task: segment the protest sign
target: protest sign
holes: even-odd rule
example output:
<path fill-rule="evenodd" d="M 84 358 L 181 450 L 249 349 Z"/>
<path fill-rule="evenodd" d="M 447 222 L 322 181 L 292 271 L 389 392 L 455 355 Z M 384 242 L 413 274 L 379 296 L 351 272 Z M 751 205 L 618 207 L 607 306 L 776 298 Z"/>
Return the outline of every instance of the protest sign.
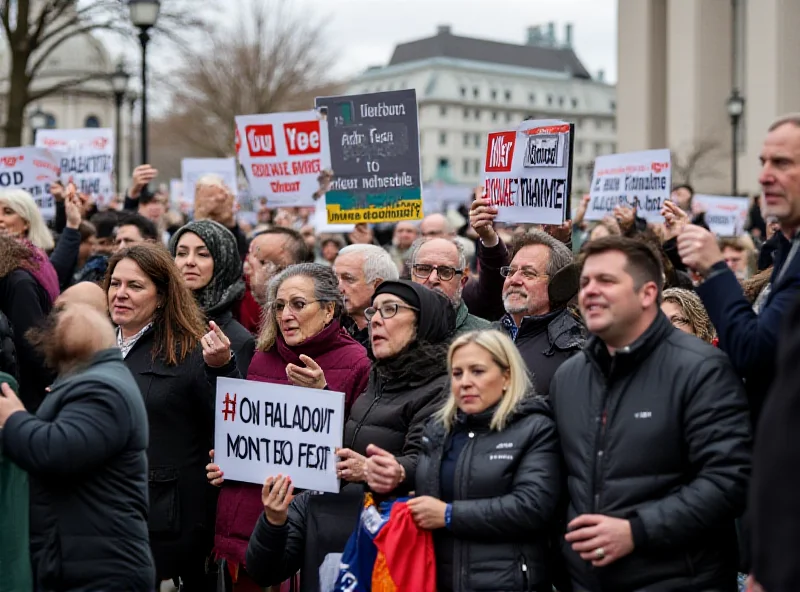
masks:
<path fill-rule="evenodd" d="M 344 393 L 291 386 L 218 377 L 215 414 L 215 461 L 223 471 L 226 479 L 254 483 L 262 485 L 268 476 L 289 475 L 296 488 L 338 493 L 339 485 L 335 466 L 337 462 L 334 451 L 342 445 L 344 418 Z"/>
<path fill-rule="evenodd" d="M 211 174 L 219 176 L 228 189 L 236 196 L 238 191 L 238 184 L 236 158 L 184 158 L 181 163 L 182 171 L 182 182 L 183 200 L 193 208 L 197 181 L 204 175 Z"/>
<path fill-rule="evenodd" d="M 314 206 L 314 193 L 319 190 L 319 176 L 322 171 L 330 168 L 330 158 L 327 121 L 321 119 L 316 110 L 309 111 L 241 116 L 236 117 L 236 144 L 237 154 L 249 184 L 253 196 L 267 198 L 268 207 L 290 207 Z"/>
<path fill-rule="evenodd" d="M 374 223 L 421 219 L 423 215 L 421 183 L 417 103 L 414 89 L 388 92 L 345 96 L 316 98 L 316 105 L 327 117 L 333 180 L 327 194 L 326 206 L 329 223 Z"/>
<path fill-rule="evenodd" d="M 326 202 L 326 196 L 322 195 L 316 202 L 315 207 L 315 211 L 313 219 L 313 224 L 317 233 L 351 233 L 355 228 L 355 224 L 329 224 L 328 220 Z"/>
<path fill-rule="evenodd" d="M 671 198 L 671 158 L 669 149 L 659 149 L 644 151 L 600 156 L 595 160 L 594 174 L 590 192 L 591 199 L 585 216 L 585 220 L 600 220 L 607 215 L 613 215 L 614 208 L 619 205 L 625 205 L 637 208 L 637 215 L 649 222 L 664 222 L 660 212 L 665 202 Z"/>
<path fill-rule="evenodd" d="M 59 160 L 60 178 L 65 185 L 71 181 L 75 184 L 79 192 L 92 196 L 101 207 L 107 204 L 115 194 L 114 177 L 114 135 L 112 129 L 100 128 L 85 128 L 81 129 L 41 129 L 36 132 L 36 147 L 50 149 Z"/>
<path fill-rule="evenodd" d="M 55 216 L 55 204 L 50 192 L 50 184 L 58 180 L 59 164 L 55 155 L 47 149 L 31 147 L 22 147 L 18 148 L 0 148 L 0 189 L 22 189 L 30 193 L 44 218 L 49 220 Z"/>
<path fill-rule="evenodd" d="M 552 224 L 561 225 L 565 220 L 570 192 L 574 126 L 566 122 L 554 120 L 528 120 L 515 130 L 490 133 L 484 165 L 482 182 L 486 190 L 486 196 L 498 209 L 497 222 Z"/>
<path fill-rule="evenodd" d="M 179 206 L 183 198 L 183 183 L 181 179 L 171 179 L 169 188 L 170 194 L 170 202 L 175 206 Z"/>
<path fill-rule="evenodd" d="M 738 197 L 718 196 L 695 194 L 692 200 L 705 211 L 705 220 L 710 230 L 718 236 L 731 237 L 738 236 L 744 233 L 744 227 L 747 221 L 751 201 L 745 197 Z"/>

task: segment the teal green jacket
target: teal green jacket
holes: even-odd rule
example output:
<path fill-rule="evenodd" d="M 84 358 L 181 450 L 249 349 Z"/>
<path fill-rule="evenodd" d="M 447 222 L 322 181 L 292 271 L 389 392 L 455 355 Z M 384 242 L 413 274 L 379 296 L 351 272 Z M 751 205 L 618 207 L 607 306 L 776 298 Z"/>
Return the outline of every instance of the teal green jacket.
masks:
<path fill-rule="evenodd" d="M 32 588 L 32 574 L 30 560 L 29 535 L 29 491 L 27 474 L 8 459 L 3 457 L 0 450 L 0 592 L 30 592 Z"/>
<path fill-rule="evenodd" d="M 491 328 L 491 323 L 484 319 L 475 316 L 469 313 L 468 309 L 463 300 L 456 310 L 457 315 L 456 322 L 455 337 L 470 331 L 483 330 Z"/>

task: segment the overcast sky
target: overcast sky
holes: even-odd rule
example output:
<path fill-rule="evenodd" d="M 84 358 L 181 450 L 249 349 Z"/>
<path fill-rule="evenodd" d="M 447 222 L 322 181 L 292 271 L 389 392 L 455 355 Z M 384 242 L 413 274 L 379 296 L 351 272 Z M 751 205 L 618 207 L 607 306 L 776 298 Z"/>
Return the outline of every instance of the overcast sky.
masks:
<path fill-rule="evenodd" d="M 555 21 L 558 40 L 563 40 L 565 23 L 573 23 L 573 44 L 580 59 L 593 74 L 602 69 L 609 81 L 616 81 L 616 0 L 290 0 L 308 12 L 329 18 L 328 41 L 338 58 L 335 75 L 346 77 L 361 73 L 367 66 L 387 64 L 396 44 L 433 35 L 438 25 L 450 24 L 454 34 L 519 43 L 525 42 L 527 27 Z M 232 4 L 243 4 L 242 0 L 227 0 Z"/>

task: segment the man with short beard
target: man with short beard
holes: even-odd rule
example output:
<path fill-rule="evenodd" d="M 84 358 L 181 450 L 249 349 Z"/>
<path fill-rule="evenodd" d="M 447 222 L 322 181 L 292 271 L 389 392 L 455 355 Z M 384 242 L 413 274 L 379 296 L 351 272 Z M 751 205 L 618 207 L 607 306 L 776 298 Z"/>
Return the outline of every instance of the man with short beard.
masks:
<path fill-rule="evenodd" d="M 96 308 L 73 302 L 63 310 L 56 308 L 43 329 L 29 332 L 27 338 L 43 351 L 48 365 L 58 371 L 58 377 L 35 416 L 27 412 L 8 384 L 3 384 L 0 405 L 0 436 L 4 455 L 30 474 L 30 541 L 33 572 L 36 590 L 111 590 L 150 591 L 154 588 L 155 574 L 150 548 L 147 522 L 148 500 L 148 477 L 147 472 L 148 420 L 142 397 L 116 346 L 115 332 L 109 320 Z"/>
<path fill-rule="evenodd" d="M 463 290 L 469 279 L 465 253 L 458 242 L 450 238 L 420 238 L 415 241 L 410 250 L 409 262 L 411 267 L 411 278 L 413 282 L 423 285 L 447 297 L 453 305 L 457 316 L 454 337 L 469 331 L 491 328 L 490 322 L 470 314 L 467 306 L 462 299 Z"/>
<path fill-rule="evenodd" d="M 578 291 L 577 281 L 570 273 L 573 255 L 570 249 L 561 242 L 542 231 L 533 230 L 514 238 L 511 250 L 511 265 L 500 269 L 505 279 L 502 295 L 506 314 L 497 324 L 499 329 L 504 330 L 515 342 L 531 373 L 537 394 L 544 396 L 548 395 L 551 378 L 561 364 L 580 350 L 585 342 L 585 333 L 581 320 L 567 308 L 569 301 Z"/>

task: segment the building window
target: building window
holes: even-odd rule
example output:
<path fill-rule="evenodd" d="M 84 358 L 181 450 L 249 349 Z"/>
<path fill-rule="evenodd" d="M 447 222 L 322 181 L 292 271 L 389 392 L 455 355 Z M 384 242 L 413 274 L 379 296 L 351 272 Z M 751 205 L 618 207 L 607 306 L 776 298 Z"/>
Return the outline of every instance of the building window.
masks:
<path fill-rule="evenodd" d="M 470 113 L 468 108 L 464 108 L 464 112 L 463 113 L 464 119 L 466 119 L 469 117 L 469 113 Z"/>
<path fill-rule="evenodd" d="M 447 137 L 447 136 L 446 132 L 440 132 L 439 137 L 439 144 L 442 145 L 446 145 Z"/>
<path fill-rule="evenodd" d="M 498 94 L 496 89 L 493 89 L 491 92 L 491 96 L 492 100 L 496 100 L 497 98 L 497 94 Z"/>
<path fill-rule="evenodd" d="M 583 152 L 583 141 L 579 140 L 576 140 L 574 146 L 575 146 L 575 150 L 578 154 Z"/>
<path fill-rule="evenodd" d="M 547 98 L 547 102 L 548 106 L 552 106 L 553 102 L 553 97 L 552 95 L 548 95 Z"/>
<path fill-rule="evenodd" d="M 468 133 L 464 133 L 463 136 L 463 144 L 466 148 L 467 147 L 469 146 L 470 136 Z"/>
<path fill-rule="evenodd" d="M 563 107 L 565 101 L 563 96 L 560 96 L 558 101 L 559 105 L 559 107 Z"/>
<path fill-rule="evenodd" d="M 510 90 L 506 90 L 505 93 L 505 100 L 508 102 L 510 102 L 512 98 L 512 94 Z"/>
<path fill-rule="evenodd" d="M 479 89 L 478 87 L 474 87 L 473 90 L 473 98 L 478 99 L 479 97 Z"/>
<path fill-rule="evenodd" d="M 55 117 L 51 114 L 46 114 L 46 129 L 56 129 L 57 125 L 57 122 Z"/>
<path fill-rule="evenodd" d="M 597 130 L 602 130 L 603 126 L 603 122 L 602 121 L 598 119 L 599 120 L 595 120 L 595 126 Z"/>
<path fill-rule="evenodd" d="M 507 112 L 506 115 L 505 120 L 506 118 L 506 122 L 511 122 L 512 120 L 512 114 L 509 112 Z"/>
<path fill-rule="evenodd" d="M 475 120 L 479 120 L 480 118 L 480 111 L 479 109 L 475 109 L 474 114 L 474 118 Z"/>
<path fill-rule="evenodd" d="M 497 121 L 498 119 L 498 114 L 495 110 L 493 113 L 492 111 L 492 121 Z"/>
<path fill-rule="evenodd" d="M 595 155 L 598 156 L 602 155 L 602 145 L 599 141 L 594 144 Z"/>
<path fill-rule="evenodd" d="M 611 111 L 616 111 L 616 102 L 617 101 L 613 100 L 611 101 L 610 102 L 610 107 Z"/>
<path fill-rule="evenodd" d="M 580 180 L 583 176 L 584 172 L 584 168 L 583 165 L 579 165 L 576 167 L 575 176 L 577 180 Z"/>
<path fill-rule="evenodd" d="M 475 175 L 480 175 L 481 161 L 480 159 L 475 159 L 473 162 L 473 170 Z"/>
<path fill-rule="evenodd" d="M 572 108 L 577 108 L 578 104 L 578 102 L 577 98 L 572 97 L 571 102 Z"/>
<path fill-rule="evenodd" d="M 617 127 L 616 126 L 616 120 L 612 120 L 610 123 L 612 131 L 616 131 Z"/>
<path fill-rule="evenodd" d="M 462 86 L 461 88 L 460 86 L 460 93 L 462 98 L 465 98 L 467 93 L 467 91 L 466 87 Z"/>
<path fill-rule="evenodd" d="M 101 127 L 99 118 L 93 115 L 89 115 L 86 119 L 84 123 L 84 128 L 97 128 Z"/>
<path fill-rule="evenodd" d="M 447 115 L 447 107 L 445 106 L 440 106 L 440 116 L 444 117 L 445 116 Z"/>
<path fill-rule="evenodd" d="M 448 170 L 450 166 L 449 159 L 443 157 L 438 159 L 438 166 L 439 170 L 444 171 Z"/>
<path fill-rule="evenodd" d="M 474 133 L 474 146 L 476 147 L 480 147 L 481 143 L 481 135 L 476 133 L 475 135 Z"/>
<path fill-rule="evenodd" d="M 470 160 L 468 159 L 464 159 L 463 162 L 463 172 L 464 176 L 469 175 L 470 167 Z"/>
<path fill-rule="evenodd" d="M 536 97 L 534 93 L 530 93 L 529 96 L 529 102 L 531 103 L 535 103 L 535 101 Z"/>

